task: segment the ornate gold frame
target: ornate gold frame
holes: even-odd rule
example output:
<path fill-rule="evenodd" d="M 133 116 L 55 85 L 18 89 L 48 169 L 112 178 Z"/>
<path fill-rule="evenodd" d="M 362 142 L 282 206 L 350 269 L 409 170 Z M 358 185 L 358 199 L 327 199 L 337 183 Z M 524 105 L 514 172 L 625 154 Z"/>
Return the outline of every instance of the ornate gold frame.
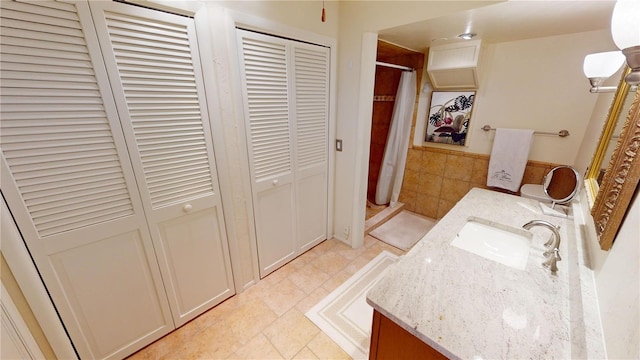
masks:
<path fill-rule="evenodd" d="M 590 208 L 593 208 L 594 203 L 599 190 L 598 178 L 603 164 L 604 157 L 618 122 L 621 116 L 622 109 L 625 103 L 630 87 L 625 81 L 625 77 L 631 69 L 627 66 L 621 77 L 606 119 L 602 131 L 598 145 L 595 151 L 589 167 L 585 176 L 585 185 L 587 192 Z"/>
<path fill-rule="evenodd" d="M 601 248 L 606 251 L 610 249 L 640 179 L 640 140 L 640 89 L 635 94 L 619 140 L 616 146 L 591 210 Z M 594 169 L 590 168 L 590 172 Z"/>

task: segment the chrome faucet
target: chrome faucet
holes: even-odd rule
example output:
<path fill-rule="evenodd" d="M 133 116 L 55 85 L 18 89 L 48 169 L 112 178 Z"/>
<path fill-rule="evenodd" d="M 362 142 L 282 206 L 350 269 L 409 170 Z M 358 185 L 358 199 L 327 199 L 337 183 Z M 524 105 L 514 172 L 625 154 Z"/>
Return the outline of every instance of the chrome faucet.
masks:
<path fill-rule="evenodd" d="M 554 273 L 558 270 L 557 266 L 557 262 L 562 260 L 559 253 L 559 249 L 561 240 L 559 231 L 560 227 L 549 222 L 544 220 L 533 220 L 523 225 L 523 228 L 527 230 L 531 229 L 534 226 L 542 226 L 547 228 L 553 232 L 553 238 L 546 242 L 544 245 L 547 250 L 542 255 L 547 259 L 542 263 L 543 267 L 550 269 L 551 272 Z"/>

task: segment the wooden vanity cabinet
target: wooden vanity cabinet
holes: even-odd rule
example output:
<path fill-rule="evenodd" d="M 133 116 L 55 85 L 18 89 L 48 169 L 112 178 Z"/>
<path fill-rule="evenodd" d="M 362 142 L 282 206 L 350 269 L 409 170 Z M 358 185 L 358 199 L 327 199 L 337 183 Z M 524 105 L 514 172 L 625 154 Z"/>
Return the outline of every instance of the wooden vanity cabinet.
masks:
<path fill-rule="evenodd" d="M 402 359 L 448 359 L 436 350 L 401 327 L 391 320 L 380 313 L 376 310 L 374 310 L 369 358 L 371 360 L 378 359 L 382 360 L 391 359 L 397 360 Z"/>

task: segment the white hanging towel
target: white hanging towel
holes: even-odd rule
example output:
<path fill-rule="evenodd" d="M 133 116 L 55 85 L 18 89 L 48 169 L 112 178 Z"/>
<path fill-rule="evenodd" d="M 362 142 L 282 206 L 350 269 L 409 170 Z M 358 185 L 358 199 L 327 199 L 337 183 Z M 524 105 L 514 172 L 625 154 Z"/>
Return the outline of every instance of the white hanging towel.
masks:
<path fill-rule="evenodd" d="M 533 137 L 533 130 L 508 129 L 498 128 L 495 135 L 489 165 L 487 180 L 487 185 L 491 187 L 497 187 L 509 190 L 514 192 L 518 191 L 522 180 L 527 161 Z"/>

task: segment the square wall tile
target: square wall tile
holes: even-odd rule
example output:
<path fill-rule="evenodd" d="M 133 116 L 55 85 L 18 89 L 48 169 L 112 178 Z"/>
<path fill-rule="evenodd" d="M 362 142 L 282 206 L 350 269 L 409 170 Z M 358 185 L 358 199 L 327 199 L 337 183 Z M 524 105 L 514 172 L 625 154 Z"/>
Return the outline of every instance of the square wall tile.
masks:
<path fill-rule="evenodd" d="M 417 192 L 413 191 L 409 191 L 404 189 L 402 189 L 398 201 L 405 204 L 405 209 L 409 210 L 410 211 L 415 211 L 416 200 L 417 196 Z"/>
<path fill-rule="evenodd" d="M 414 192 L 418 190 L 419 181 L 420 173 L 417 171 L 409 169 L 405 169 L 403 180 L 402 188 L 403 190 L 414 191 Z"/>
<path fill-rule="evenodd" d="M 434 197 L 420 194 L 418 194 L 416 201 L 415 212 L 421 215 L 431 218 L 436 219 L 437 217 L 439 202 L 440 201 L 438 197 Z"/>
<path fill-rule="evenodd" d="M 437 216 L 436 219 L 439 219 L 443 217 L 454 207 L 456 203 L 451 201 L 440 199 L 438 206 Z"/>
<path fill-rule="evenodd" d="M 446 154 L 434 152 L 427 151 L 422 155 L 421 174 L 425 174 L 438 175 L 443 176 L 444 174 L 446 164 L 447 156 Z"/>
<path fill-rule="evenodd" d="M 441 176 L 426 174 L 421 174 L 419 184 L 417 189 L 419 194 L 425 195 L 433 197 L 440 197 L 444 178 Z"/>
<path fill-rule="evenodd" d="M 444 177 L 447 178 L 459 180 L 469 181 L 471 178 L 474 162 L 474 158 L 465 156 L 453 155 L 450 154 L 446 156 L 446 163 L 444 173 Z"/>
<path fill-rule="evenodd" d="M 525 169 L 523 176 L 522 184 L 541 184 L 544 176 L 548 172 L 546 167 L 537 166 L 528 164 Z"/>
<path fill-rule="evenodd" d="M 422 160 L 423 152 L 422 150 L 413 149 L 409 149 L 407 155 L 405 172 L 407 170 L 421 171 L 420 170 L 422 164 Z"/>
<path fill-rule="evenodd" d="M 440 199 L 449 201 L 454 203 L 458 201 L 467 194 L 470 188 L 470 183 L 467 181 L 452 179 L 445 179 L 443 183 L 442 188 L 440 195 Z"/>
<path fill-rule="evenodd" d="M 474 184 L 486 184 L 487 180 L 488 170 L 489 159 L 477 158 L 473 162 L 473 166 L 472 173 L 470 181 Z"/>

